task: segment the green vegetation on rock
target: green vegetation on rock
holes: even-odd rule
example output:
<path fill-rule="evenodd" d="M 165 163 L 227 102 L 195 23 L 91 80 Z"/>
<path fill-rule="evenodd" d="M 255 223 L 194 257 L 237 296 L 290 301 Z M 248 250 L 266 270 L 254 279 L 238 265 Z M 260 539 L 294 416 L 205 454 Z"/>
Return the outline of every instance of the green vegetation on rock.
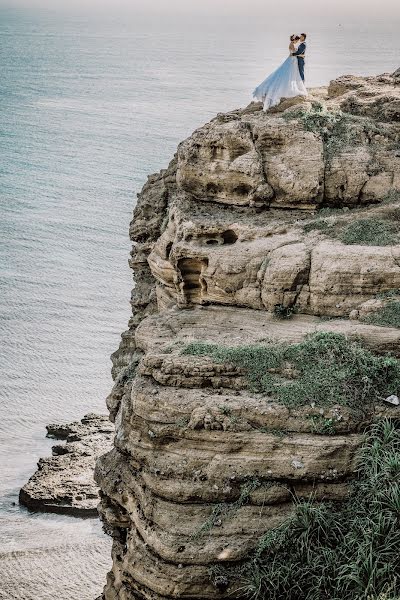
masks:
<path fill-rule="evenodd" d="M 380 309 L 374 313 L 365 318 L 365 322 L 375 325 L 383 326 L 388 327 L 400 327 L 400 300 L 392 300 L 385 306 Z"/>
<path fill-rule="evenodd" d="M 284 114 L 285 120 L 291 120 L 296 119 L 300 121 L 306 131 L 312 132 L 321 136 L 324 144 L 324 151 L 328 163 L 330 163 L 336 154 L 347 147 L 352 146 L 361 141 L 361 137 L 366 135 L 369 137 L 373 134 L 379 133 L 379 129 L 371 118 L 356 116 L 339 110 L 335 111 L 330 111 L 322 104 L 315 101 L 310 109 L 295 109 Z"/>
<path fill-rule="evenodd" d="M 282 320 L 284 320 L 292 318 L 297 311 L 296 312 L 296 307 L 292 306 L 285 306 L 282 304 L 276 304 L 274 307 L 273 313 L 276 318 Z"/>
<path fill-rule="evenodd" d="M 238 499 L 232 503 L 220 503 L 215 505 L 212 510 L 210 516 L 198 529 L 193 535 L 193 539 L 197 539 L 208 533 L 213 527 L 221 525 L 225 519 L 231 517 L 243 506 L 248 503 L 251 493 L 261 485 L 258 479 L 254 478 L 244 483 L 241 487 Z"/>
<path fill-rule="evenodd" d="M 384 419 L 372 426 L 358 457 L 357 477 L 348 501 L 338 505 L 320 504 L 313 501 L 299 502 L 295 505 L 293 516 L 277 528 L 266 533 L 259 541 L 257 548 L 245 563 L 228 568 L 215 567 L 210 570 L 210 579 L 216 585 L 223 581 L 226 588 L 240 580 L 244 597 L 254 600 L 398 600 L 400 592 L 400 423 Z"/>
<path fill-rule="evenodd" d="M 323 435 L 334 435 L 336 432 L 335 427 L 335 423 L 334 419 L 326 417 L 322 415 L 314 415 L 309 417 L 312 423 L 314 432 L 315 433 Z"/>
<path fill-rule="evenodd" d="M 386 218 L 362 218 L 356 219 L 350 222 L 343 220 L 330 220 L 326 218 L 320 218 L 310 221 L 303 225 L 303 229 L 305 233 L 309 233 L 313 231 L 319 231 L 328 235 L 332 238 L 338 239 L 346 245 L 383 246 L 398 244 L 400 241 L 400 226 L 399 219 L 394 218 L 393 214 L 389 213 Z"/>
<path fill-rule="evenodd" d="M 376 356 L 357 341 L 353 341 L 340 334 L 325 332 L 319 332 L 311 335 L 298 344 L 271 344 L 253 346 L 225 347 L 199 342 L 190 343 L 181 353 L 186 355 L 209 356 L 219 362 L 228 363 L 243 368 L 247 376 L 250 389 L 266 394 L 287 406 L 301 406 L 314 402 L 318 406 L 346 405 L 360 411 L 367 405 L 396 392 L 400 389 L 400 362 L 393 357 Z"/>
<path fill-rule="evenodd" d="M 305 224 L 303 227 L 304 232 L 307 233 L 311 232 L 316 230 L 325 233 L 325 232 L 329 234 L 334 224 L 324 219 L 319 219 Z"/>
<path fill-rule="evenodd" d="M 394 288 L 377 294 L 376 297 L 382 299 L 397 299 L 400 295 L 400 289 L 398 289 Z"/>
<path fill-rule="evenodd" d="M 399 228 L 397 224 L 386 220 L 368 218 L 370 219 L 360 219 L 348 224 L 338 237 L 344 244 L 356 244 L 374 246 L 384 246 L 396 244 L 398 241 L 398 232 Z"/>
<path fill-rule="evenodd" d="M 140 360 L 139 356 L 135 356 L 131 361 L 130 364 L 125 367 L 120 373 L 117 380 L 120 385 L 123 386 L 128 382 L 133 380 L 136 374 L 137 367 Z"/>

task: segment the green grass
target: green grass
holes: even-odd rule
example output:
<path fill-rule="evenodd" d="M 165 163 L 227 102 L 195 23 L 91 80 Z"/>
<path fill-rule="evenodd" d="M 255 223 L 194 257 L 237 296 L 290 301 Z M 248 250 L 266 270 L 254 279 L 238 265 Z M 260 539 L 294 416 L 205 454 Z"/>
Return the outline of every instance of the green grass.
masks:
<path fill-rule="evenodd" d="M 313 432 L 318 434 L 325 435 L 335 435 L 336 432 L 334 419 L 325 417 L 322 415 L 313 415 L 309 417 L 312 423 L 313 428 Z"/>
<path fill-rule="evenodd" d="M 313 501 L 299 502 L 295 505 L 294 514 L 279 527 L 265 534 L 259 541 L 257 548 L 243 564 L 230 567 L 214 567 L 210 572 L 211 581 L 217 586 L 219 581 L 223 581 L 226 589 L 236 581 L 240 584 L 243 597 L 255 600 L 381 600 L 395 600 L 400 595 L 400 434 L 399 423 L 384 419 L 372 426 L 358 457 L 357 477 L 350 498 L 341 505 L 319 504 Z"/>
<path fill-rule="evenodd" d="M 394 218 L 393 214 L 388 214 L 387 218 L 363 218 L 354 220 L 348 224 L 342 220 L 329 221 L 325 218 L 318 218 L 303 225 L 303 229 L 305 233 L 309 233 L 313 231 L 319 231 L 339 240 L 348 245 L 384 246 L 397 244 L 400 240 L 400 226 L 399 219 Z"/>
<path fill-rule="evenodd" d="M 342 335 L 328 332 L 319 332 L 311 335 L 298 344 L 269 344 L 231 348 L 196 342 L 189 344 L 181 353 L 186 355 L 209 356 L 219 362 L 229 363 L 244 369 L 250 389 L 270 396 L 286 406 L 302 406 L 314 402 L 319 406 L 346 405 L 356 410 L 363 410 L 368 405 L 400 390 L 400 362 L 391 356 L 376 356 L 358 342 L 349 339 Z M 296 379 L 288 379 L 286 374 L 288 369 L 296 374 Z"/>
<path fill-rule="evenodd" d="M 395 289 L 388 290 L 377 294 L 376 297 L 382 299 L 396 299 L 399 295 L 400 297 L 400 289 L 399 289 L 393 288 Z"/>
<path fill-rule="evenodd" d="M 365 322 L 375 325 L 383 326 L 388 327 L 396 327 L 400 328 L 400 300 L 392 300 L 384 307 L 380 309 L 374 313 L 365 318 Z"/>
<path fill-rule="evenodd" d="M 348 224 L 338 236 L 341 241 L 346 244 L 356 244 L 374 246 L 383 246 L 392 245 L 398 243 L 398 235 L 399 229 L 398 224 L 385 220 L 368 218 L 370 219 L 360 219 Z"/>
<path fill-rule="evenodd" d="M 290 435 L 290 433 L 289 432 L 282 429 L 270 428 L 266 427 L 262 427 L 257 430 L 264 434 L 276 436 L 281 439 L 286 436 Z"/>
<path fill-rule="evenodd" d="M 207 534 L 212 528 L 222 525 L 223 521 L 235 515 L 236 512 L 243 506 L 248 503 L 251 493 L 262 485 L 258 479 L 254 478 L 244 483 L 241 487 L 239 498 L 234 503 L 219 503 L 214 506 L 209 517 L 194 533 L 192 537 L 194 539 L 198 539 Z"/>
<path fill-rule="evenodd" d="M 305 233 L 309 233 L 316 230 L 329 234 L 333 226 L 333 223 L 331 223 L 323 219 L 319 219 L 321 220 L 310 221 L 312 222 L 306 223 L 303 227 L 303 229 Z"/>

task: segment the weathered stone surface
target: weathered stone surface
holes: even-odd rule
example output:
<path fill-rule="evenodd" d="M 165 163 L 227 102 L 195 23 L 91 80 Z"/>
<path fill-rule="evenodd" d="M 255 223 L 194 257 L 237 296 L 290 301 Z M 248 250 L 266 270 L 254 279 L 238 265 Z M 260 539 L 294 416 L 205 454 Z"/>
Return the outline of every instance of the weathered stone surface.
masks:
<path fill-rule="evenodd" d="M 291 514 L 293 498 L 337 502 L 346 499 L 355 470 L 355 459 L 366 425 L 383 416 L 399 418 L 398 407 L 382 400 L 357 412 L 346 406 L 284 406 L 276 400 L 250 390 L 244 369 L 208 357 L 181 354 L 182 347 L 195 340 L 227 347 L 268 343 L 296 343 L 316 331 L 336 332 L 361 341 L 375 353 L 400 355 L 400 329 L 371 326 L 362 319 L 385 304 L 377 296 L 400 288 L 400 245 L 347 245 L 340 241 L 342 230 L 357 219 L 378 220 L 395 225 L 400 219 L 399 87 L 397 73 L 365 78 L 344 75 L 326 87 L 313 90 L 308 98 L 286 100 L 266 114 L 258 103 L 217 117 L 183 142 L 167 170 L 149 178 L 138 200 L 130 230 L 133 247 L 131 261 L 136 285 L 132 295 L 133 314 L 118 351 L 113 355 L 115 384 L 106 402 L 116 429 L 114 448 L 97 461 L 96 479 L 101 489 L 100 515 L 113 540 L 113 564 L 104 592 L 104 600 L 243 597 L 243 590 L 227 581 L 221 587 L 209 578 L 209 567 L 244 560 L 262 534 L 280 524 Z M 296 310 L 292 319 L 280 320 L 273 314 L 277 307 Z M 296 376 L 288 365 L 280 373 L 289 379 Z M 318 222 L 320 208 L 341 208 L 322 216 Z"/>
<path fill-rule="evenodd" d="M 312 208 L 327 200 L 332 203 L 353 206 L 361 202 L 382 199 L 393 186 L 399 190 L 399 159 L 391 146 L 399 134 L 400 96 L 394 75 L 373 78 L 345 76 L 331 83 L 326 97 L 322 99 L 318 89 L 314 98 L 312 92 L 308 103 L 299 105 L 304 109 L 322 101 L 328 110 L 341 110 L 360 119 L 352 121 L 352 139 L 337 145 L 334 157 L 327 157 L 323 150 L 323 142 L 321 133 L 306 130 L 298 119 L 282 119 L 282 113 L 294 110 L 284 102 L 271 113 L 263 113 L 260 106 L 256 110 L 233 111 L 226 115 L 221 115 L 197 131 L 179 147 L 177 161 L 177 187 L 200 200 L 240 206 L 248 205 Z M 361 117 L 384 121 L 385 125 L 373 130 L 372 139 Z M 372 163 L 376 167 L 371 171 Z"/>
<path fill-rule="evenodd" d="M 396 250 L 399 246 L 380 246 L 346 245 L 314 231 L 304 234 L 301 220 L 292 215 L 292 223 L 288 222 L 289 216 L 281 216 L 277 210 L 261 214 L 238 215 L 235 210 L 215 208 L 213 212 L 199 209 L 194 202 L 180 196 L 171 203 L 169 225 L 154 245 L 148 259 L 152 274 L 158 283 L 159 311 L 174 305 L 186 306 L 211 303 L 246 307 L 272 311 L 275 305 L 296 306 L 301 313 L 348 317 L 350 313 L 379 292 L 400 288 L 400 261 Z M 358 213 L 359 218 L 381 218 L 387 214 L 388 221 L 392 220 L 393 205 L 369 209 L 365 214 Z M 340 218 L 340 227 L 344 227 L 355 218 L 351 213 L 345 213 Z"/>
<path fill-rule="evenodd" d="M 60 439 L 66 439 L 66 445 L 57 445 L 53 447 L 53 456 L 49 458 L 41 458 L 38 463 L 38 469 L 21 490 L 19 497 L 20 503 L 33 510 L 80 516 L 96 516 L 97 512 L 96 508 L 99 500 L 98 488 L 93 479 L 93 473 L 96 459 L 111 448 L 114 429 L 106 416 L 88 414 L 81 421 L 69 424 L 54 424 L 47 426 L 48 436 Z"/>
<path fill-rule="evenodd" d="M 400 288 L 400 266 L 393 254 L 392 246 L 379 247 L 354 245 L 349 246 L 324 240 L 312 252 L 309 280 L 310 293 L 309 304 L 312 314 L 329 315 L 338 315 L 348 316 L 352 310 L 382 291 Z"/>
<path fill-rule="evenodd" d="M 130 237 L 133 243 L 130 265 L 134 271 L 134 278 L 136 285 L 132 291 L 131 302 L 133 313 L 129 323 L 129 329 L 122 334 L 122 338 L 119 348 L 112 356 L 113 367 L 112 374 L 115 379 L 128 366 L 136 356 L 134 338 L 134 331 L 139 322 L 148 315 L 156 311 L 156 294 L 154 281 L 147 263 L 147 257 L 154 242 L 159 236 L 167 217 L 167 211 L 171 190 L 175 186 L 176 172 L 176 162 L 174 158 L 167 169 L 155 175 L 150 176 L 142 191 L 138 196 L 138 200 L 130 228 Z"/>
<path fill-rule="evenodd" d="M 134 380 L 126 384 L 117 418 L 116 448 L 97 462 L 96 476 L 102 487 L 103 498 L 100 512 L 113 531 L 129 530 L 128 541 L 138 534 L 151 554 L 171 565 L 183 564 L 188 583 L 194 572 L 205 573 L 201 566 L 211 564 L 229 548 L 229 560 L 240 560 L 248 553 L 260 533 L 276 526 L 290 514 L 293 495 L 304 499 L 312 494 L 322 500 L 336 501 L 344 499 L 348 492 L 347 481 L 354 471 L 354 455 L 362 440 L 360 431 L 375 415 L 367 411 L 362 418 L 343 406 L 322 409 L 311 406 L 290 409 L 260 395 L 248 392 L 240 369 L 217 363 L 206 357 L 182 356 L 179 350 L 185 342 L 198 340 L 229 345 L 254 344 L 266 339 L 298 341 L 312 331 L 326 329 L 361 338 L 377 352 L 398 346 L 400 332 L 344 320 L 324 322 L 315 317 L 297 315 L 290 321 L 282 322 L 261 311 L 210 306 L 187 311 L 172 309 L 144 320 L 136 330 L 136 345 L 144 354 Z M 220 524 L 208 526 L 216 507 L 225 502 L 227 507 L 237 502 L 248 482 L 257 482 L 243 506 L 238 506 L 225 518 L 222 513 Z M 130 540 L 122 545 L 118 537 L 119 556 L 125 556 L 118 564 L 124 579 L 131 570 Z M 335 435 L 316 435 L 313 418 L 329 419 L 335 429 Z M 393 414 L 393 408 L 383 405 L 377 408 L 380 416 Z M 158 594 L 159 582 L 149 588 Z M 208 536 L 198 535 L 206 527 Z"/>
<path fill-rule="evenodd" d="M 334 99 L 339 100 L 339 106 L 345 111 L 355 115 L 361 115 L 371 117 L 380 122 L 390 122 L 399 123 L 400 119 L 400 111 L 398 81 L 397 71 L 392 74 L 387 73 L 376 77 L 357 77 L 350 75 L 343 76 L 331 82 L 328 89 L 328 97 Z"/>
<path fill-rule="evenodd" d="M 316 331 L 329 331 L 343 334 L 355 338 L 362 338 L 365 344 L 377 353 L 392 352 L 399 355 L 400 330 L 396 328 L 384 328 L 345 319 L 333 319 L 327 320 L 303 314 L 294 315 L 292 319 L 280 321 L 270 313 L 236 307 L 206 306 L 183 311 L 175 308 L 152 316 L 141 323 L 136 332 L 136 344 L 147 355 L 160 357 L 153 360 L 192 360 L 196 358 L 206 361 L 211 361 L 206 357 L 179 356 L 179 351 L 183 346 L 196 339 L 201 341 L 229 346 L 249 345 L 271 340 L 293 343 L 301 341 L 306 335 Z M 146 356 L 140 368 L 144 368 L 150 359 Z M 225 367 L 219 365 L 220 370 Z"/>

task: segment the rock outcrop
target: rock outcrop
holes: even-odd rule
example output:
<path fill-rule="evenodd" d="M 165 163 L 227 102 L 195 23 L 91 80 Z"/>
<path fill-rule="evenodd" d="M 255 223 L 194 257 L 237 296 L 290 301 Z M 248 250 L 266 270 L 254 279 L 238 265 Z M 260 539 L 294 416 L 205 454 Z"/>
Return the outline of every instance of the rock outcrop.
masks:
<path fill-rule="evenodd" d="M 48 458 L 41 458 L 38 463 L 38 469 L 20 491 L 19 499 L 20 503 L 33 510 L 85 517 L 97 516 L 97 505 L 99 501 L 98 486 L 94 483 L 93 474 L 96 459 L 111 449 L 113 440 L 114 428 L 106 416 L 100 415 L 88 414 L 81 421 L 68 424 L 52 424 L 47 426 L 48 437 L 61 440 L 66 440 L 66 443 L 53 446 L 53 456 Z"/>
<path fill-rule="evenodd" d="M 278 343 L 295 344 L 317 331 L 334 332 L 359 340 L 374 353 L 400 356 L 400 330 L 395 327 L 378 327 L 359 320 L 371 303 L 400 290 L 400 88 L 397 74 L 366 78 L 345 76 L 333 81 L 327 89 L 312 90 L 308 98 L 287 100 L 265 115 L 258 104 L 220 115 L 181 144 L 168 169 L 150 177 L 139 196 L 130 230 L 133 246 L 131 262 L 136 284 L 132 294 L 133 315 L 113 360 L 114 387 L 106 402 L 116 427 L 115 448 L 97 461 L 96 477 L 101 489 L 100 515 L 113 539 L 113 565 L 104 592 L 104 599 L 241 597 L 240 586 L 208 576 L 215 566 L 244 560 L 264 532 L 278 526 L 291 514 L 294 498 L 340 501 L 347 496 L 364 427 L 379 415 L 398 415 L 398 408 L 380 401 L 357 412 L 342 403 L 321 408 L 311 401 L 305 406 L 288 406 L 249 387 L 245 368 L 204 355 L 188 355 L 181 351 L 190 343 L 207 343 L 230 348 Z M 276 314 L 295 315 L 289 320 L 279 320 Z M 288 365 L 284 376 L 297 378 Z"/>

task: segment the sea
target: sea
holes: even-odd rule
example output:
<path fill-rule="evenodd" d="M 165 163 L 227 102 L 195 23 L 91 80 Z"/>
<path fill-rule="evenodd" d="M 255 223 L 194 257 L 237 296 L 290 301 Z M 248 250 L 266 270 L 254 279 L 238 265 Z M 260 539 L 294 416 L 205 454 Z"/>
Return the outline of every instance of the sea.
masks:
<path fill-rule="evenodd" d="M 101 592 L 110 563 L 110 541 L 98 521 L 29 512 L 18 504 L 18 491 L 34 471 L 39 457 L 51 455 L 52 441 L 46 438 L 46 423 L 75 421 L 88 412 L 106 413 L 105 399 L 112 386 L 109 356 L 119 345 L 119 335 L 127 327 L 132 276 L 128 267 L 129 250 L 128 228 L 137 194 L 149 175 L 167 165 L 181 140 L 218 113 L 249 104 L 253 88 L 287 57 L 287 37 L 297 28 L 288 20 L 231 16 L 187 17 L 108 13 L 76 13 L 0 7 L 0 497 L 0 600 L 92 600 Z M 397 23 L 389 17 L 380 21 L 341 22 L 331 19 L 308 24 L 307 85 L 320 87 L 341 74 L 350 73 L 367 75 L 393 71 L 400 66 L 400 40 Z"/>

